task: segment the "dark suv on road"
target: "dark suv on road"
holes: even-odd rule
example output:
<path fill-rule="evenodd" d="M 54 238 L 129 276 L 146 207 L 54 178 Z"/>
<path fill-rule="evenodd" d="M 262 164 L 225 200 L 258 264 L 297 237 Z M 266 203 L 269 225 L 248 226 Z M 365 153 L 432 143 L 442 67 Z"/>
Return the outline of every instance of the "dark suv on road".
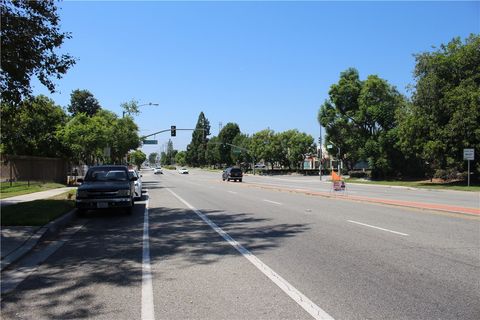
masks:
<path fill-rule="evenodd" d="M 79 214 L 83 214 L 86 210 L 91 209 L 120 208 L 125 208 L 129 214 L 133 211 L 135 193 L 134 186 L 134 182 L 138 178 L 130 175 L 126 166 L 111 166 L 97 166 L 89 168 L 84 179 L 78 179 L 77 181 L 83 183 L 78 187 L 76 199 L 76 206 L 79 210 Z"/>
<path fill-rule="evenodd" d="M 243 174 L 242 170 L 240 168 L 236 168 L 230 167 L 223 171 L 222 178 L 223 181 L 227 180 L 228 181 L 232 180 L 242 182 Z"/>

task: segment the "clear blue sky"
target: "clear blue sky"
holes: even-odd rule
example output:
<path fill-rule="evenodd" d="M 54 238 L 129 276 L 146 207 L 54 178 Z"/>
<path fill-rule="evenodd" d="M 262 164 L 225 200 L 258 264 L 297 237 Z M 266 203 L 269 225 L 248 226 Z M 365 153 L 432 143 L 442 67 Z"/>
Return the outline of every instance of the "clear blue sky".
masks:
<path fill-rule="evenodd" d="M 408 95 L 407 85 L 414 83 L 412 75 L 415 62 L 413 54 L 427 51 L 458 36 L 464 38 L 470 34 L 480 32 L 480 2 L 180 2 L 63 2 L 59 4 L 62 30 L 72 32 L 72 38 L 65 43 L 62 50 L 78 58 L 78 62 L 65 77 L 57 81 L 59 93 L 47 94 L 62 106 L 68 106 L 71 90 L 86 89 L 92 92 L 104 108 L 121 115 L 120 103 L 134 99 L 142 103 L 160 103 L 158 107 L 141 107 L 142 114 L 135 118 L 143 136 L 175 125 L 179 128 L 193 128 L 202 110 L 210 121 L 212 135 L 218 135 L 219 123 L 237 122 L 244 133 L 252 134 L 268 127 L 278 132 L 294 128 L 312 135 L 317 141 L 319 133 L 317 114 L 319 107 L 327 97 L 330 85 L 338 81 L 339 73 L 350 67 L 358 68 L 362 80 L 371 74 L 377 74 Z M 184 150 L 191 139 L 191 132 L 177 132 L 177 138 L 172 138 L 175 149 Z M 157 136 L 159 146 L 146 146 L 142 149 L 148 154 L 160 150 L 169 138 L 168 134 Z M 34 94 L 49 92 L 36 82 Z"/>

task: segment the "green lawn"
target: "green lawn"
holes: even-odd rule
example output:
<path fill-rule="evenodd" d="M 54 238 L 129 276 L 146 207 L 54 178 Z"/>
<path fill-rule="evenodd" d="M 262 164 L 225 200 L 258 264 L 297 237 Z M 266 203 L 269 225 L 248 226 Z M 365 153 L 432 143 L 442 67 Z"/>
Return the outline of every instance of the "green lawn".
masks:
<path fill-rule="evenodd" d="M 64 187 L 66 186 L 58 183 L 30 182 L 30 186 L 28 186 L 27 182 L 13 182 L 11 187 L 9 182 L 2 182 L 0 185 L 0 199 L 3 199 L 15 196 L 26 194 L 58 188 Z"/>
<path fill-rule="evenodd" d="M 73 209 L 75 205 L 74 197 L 75 191 L 73 190 L 48 199 L 38 200 L 16 204 L 4 207 L 1 210 L 1 226 L 42 226 Z"/>
<path fill-rule="evenodd" d="M 387 185 L 396 186 L 401 186 L 418 188 L 435 189 L 451 190 L 468 191 L 476 192 L 480 191 L 480 185 L 472 185 L 469 187 L 466 186 L 466 182 L 455 182 L 443 183 L 424 181 L 408 181 L 388 180 L 384 180 L 374 181 L 352 178 L 345 181 L 350 183 L 369 184 Z"/>

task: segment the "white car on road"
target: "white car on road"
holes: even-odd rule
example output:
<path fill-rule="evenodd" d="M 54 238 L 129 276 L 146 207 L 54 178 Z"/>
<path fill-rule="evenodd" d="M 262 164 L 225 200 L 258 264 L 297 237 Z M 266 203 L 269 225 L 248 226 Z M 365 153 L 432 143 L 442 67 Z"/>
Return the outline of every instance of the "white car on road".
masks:
<path fill-rule="evenodd" d="M 157 167 L 153 169 L 153 173 L 156 174 L 163 174 L 163 172 L 161 168 L 162 167 Z"/>
<path fill-rule="evenodd" d="M 129 169 L 129 175 L 131 179 L 131 177 L 135 177 L 138 179 L 134 181 L 135 186 L 134 191 L 135 189 L 135 198 L 137 199 L 141 199 L 142 197 L 142 182 L 141 177 L 143 176 L 136 171 L 138 170 L 133 169 Z"/>
<path fill-rule="evenodd" d="M 189 172 L 187 168 L 183 167 L 181 168 L 179 168 L 178 171 L 180 174 L 189 174 Z"/>

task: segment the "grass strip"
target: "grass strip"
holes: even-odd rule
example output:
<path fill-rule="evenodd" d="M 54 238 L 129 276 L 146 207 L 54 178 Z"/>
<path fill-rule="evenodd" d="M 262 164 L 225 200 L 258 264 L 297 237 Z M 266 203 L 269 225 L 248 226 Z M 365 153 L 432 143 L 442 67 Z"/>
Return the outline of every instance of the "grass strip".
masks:
<path fill-rule="evenodd" d="M 3 199 L 15 196 L 44 191 L 52 189 L 61 188 L 66 186 L 62 184 L 56 183 L 31 182 L 29 187 L 27 182 L 13 182 L 11 187 L 9 182 L 2 182 L 0 185 L 0 199 Z"/>
<path fill-rule="evenodd" d="M 42 226 L 73 209 L 75 205 L 74 196 L 75 190 L 70 191 L 51 198 L 20 203 L 8 206 L 2 208 L 0 213 L 2 226 Z"/>
<path fill-rule="evenodd" d="M 364 180 L 360 179 L 350 178 L 345 181 L 350 183 L 367 184 L 385 185 L 392 186 L 399 186 L 419 188 L 432 189 L 448 190 L 467 191 L 476 192 L 480 191 L 480 185 L 475 185 L 468 187 L 465 182 L 445 182 L 441 183 L 437 182 L 419 181 L 409 181 L 387 180 Z"/>

